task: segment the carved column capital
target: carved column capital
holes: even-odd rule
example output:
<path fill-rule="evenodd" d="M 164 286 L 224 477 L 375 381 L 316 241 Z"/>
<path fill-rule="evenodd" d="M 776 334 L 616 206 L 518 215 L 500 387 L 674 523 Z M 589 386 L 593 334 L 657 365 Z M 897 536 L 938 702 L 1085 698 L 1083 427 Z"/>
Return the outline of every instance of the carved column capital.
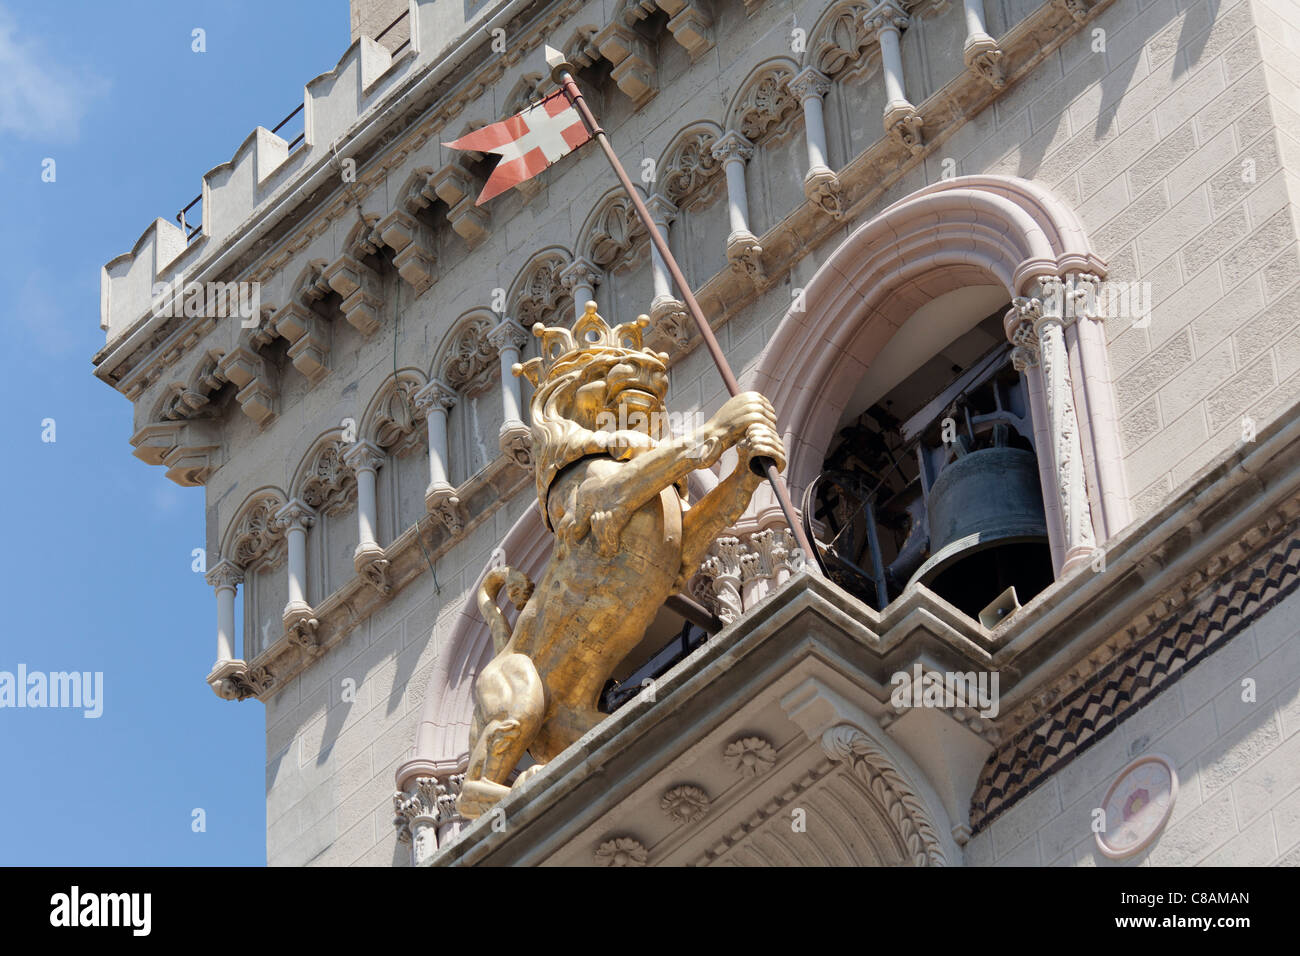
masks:
<path fill-rule="evenodd" d="M 801 102 L 811 98 L 822 99 L 827 95 L 832 87 L 832 80 L 814 67 L 810 66 L 803 69 L 788 81 L 788 88 Z"/>
<path fill-rule="evenodd" d="M 276 512 L 274 519 L 278 527 L 286 532 L 292 530 L 301 530 L 305 531 L 314 525 L 317 516 L 315 511 L 299 499 L 294 498 Z"/>
<path fill-rule="evenodd" d="M 218 589 L 225 587 L 234 588 L 243 582 L 244 578 L 242 569 L 229 560 L 223 558 L 206 573 L 205 578 L 206 583 Z"/>
<path fill-rule="evenodd" d="M 873 38 L 878 40 L 880 32 L 887 31 L 898 33 L 910 26 L 910 17 L 900 2 L 893 0 L 884 0 L 863 15 L 863 22 L 866 29 Z"/>
<path fill-rule="evenodd" d="M 360 440 L 349 446 L 341 456 L 344 463 L 350 467 L 354 472 L 367 471 L 375 471 L 387 460 L 387 456 L 379 446 L 367 440 Z"/>
<path fill-rule="evenodd" d="M 435 408 L 440 408 L 445 411 L 450 410 L 457 402 L 459 395 L 453 387 L 436 378 L 431 380 L 412 395 L 412 400 L 417 409 L 426 414 Z"/>
<path fill-rule="evenodd" d="M 754 149 L 753 143 L 740 133 L 734 130 L 729 130 L 725 135 L 716 141 L 711 147 L 711 151 L 714 158 L 724 163 L 738 162 L 745 163 L 752 157 Z"/>
<path fill-rule="evenodd" d="M 594 263 L 584 257 L 578 257 L 559 273 L 559 279 L 564 288 L 572 293 L 578 288 L 584 286 L 591 290 L 603 280 L 603 270 Z"/>
<path fill-rule="evenodd" d="M 512 318 L 505 318 L 487 333 L 487 341 L 499 353 L 509 348 L 513 348 L 517 352 L 522 350 L 528 342 L 530 337 L 520 324 Z"/>
<path fill-rule="evenodd" d="M 647 208 L 651 215 L 652 221 L 661 232 L 665 231 L 677 217 L 679 210 L 676 205 L 660 193 L 654 193 L 646 202 Z"/>

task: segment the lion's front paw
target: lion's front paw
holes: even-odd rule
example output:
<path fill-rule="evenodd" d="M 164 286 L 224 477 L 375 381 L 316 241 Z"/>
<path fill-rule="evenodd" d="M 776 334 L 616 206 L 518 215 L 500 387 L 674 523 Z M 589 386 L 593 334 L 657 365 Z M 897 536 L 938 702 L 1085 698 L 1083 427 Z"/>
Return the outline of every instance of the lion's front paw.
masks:
<path fill-rule="evenodd" d="M 590 521 L 591 531 L 596 543 L 598 553 L 606 557 L 611 557 L 618 552 L 621 533 L 628 518 L 623 509 L 614 508 L 607 510 L 597 510 L 592 513 Z"/>
<path fill-rule="evenodd" d="M 736 445 L 740 467 L 748 469 L 755 459 L 770 459 L 775 462 L 778 471 L 783 471 L 786 464 L 786 458 L 784 446 L 775 428 L 769 424 L 750 424 L 743 439 Z"/>

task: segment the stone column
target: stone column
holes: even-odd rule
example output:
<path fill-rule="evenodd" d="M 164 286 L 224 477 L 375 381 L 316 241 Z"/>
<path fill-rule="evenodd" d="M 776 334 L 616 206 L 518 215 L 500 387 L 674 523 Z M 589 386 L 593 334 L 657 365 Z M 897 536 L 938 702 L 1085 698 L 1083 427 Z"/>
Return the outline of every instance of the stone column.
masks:
<path fill-rule="evenodd" d="M 1006 322 L 1008 335 L 1016 345 L 1024 344 L 1030 331 L 1037 343 L 1048 429 L 1048 451 L 1053 468 L 1055 490 L 1059 508 L 1063 555 L 1062 574 L 1091 563 L 1096 544 L 1086 486 L 1079 433 L 1064 335 L 1062 308 L 1064 297 L 1059 291 L 1060 280 L 1054 277 L 1040 279 L 1044 298 L 1016 297 Z M 1048 487 L 1044 487 L 1044 496 L 1051 493 Z"/>
<path fill-rule="evenodd" d="M 291 500 L 275 514 L 276 521 L 286 533 L 288 556 L 288 602 L 284 609 L 282 619 L 291 642 L 310 650 L 315 647 L 315 629 L 317 624 L 312 607 L 305 601 L 307 566 L 306 532 L 315 523 L 316 513 L 308 506 L 297 498 Z"/>
<path fill-rule="evenodd" d="M 963 0 L 967 34 L 963 50 L 965 66 L 987 80 L 994 88 L 1000 90 L 1006 85 L 1000 62 L 1004 54 L 995 41 L 987 32 L 985 22 L 984 0 Z"/>
<path fill-rule="evenodd" d="M 809 167 L 804 179 L 805 196 L 837 220 L 844 216 L 840 198 L 841 187 L 837 175 L 827 164 L 827 146 L 823 110 L 823 100 L 831 88 L 831 80 L 813 67 L 807 67 L 789 81 L 788 87 L 802 102 L 805 120 L 805 132 Z"/>
<path fill-rule="evenodd" d="M 243 581 L 243 571 L 227 559 L 223 559 L 209 571 L 205 577 L 206 582 L 214 587 L 217 601 L 217 664 L 236 660 L 234 651 L 235 635 L 235 601 L 237 588 Z"/>
<path fill-rule="evenodd" d="M 584 314 L 586 303 L 595 299 L 595 288 L 603 276 L 602 270 L 585 258 L 579 257 L 570 265 L 560 272 L 559 277 L 562 284 L 570 293 L 573 301 L 575 317 L 575 321 Z"/>
<path fill-rule="evenodd" d="M 666 263 L 656 247 L 651 243 L 652 275 L 654 294 L 650 305 L 651 333 L 663 344 L 670 344 L 677 348 L 684 348 L 690 341 L 692 328 L 684 303 L 673 295 L 671 279 Z M 669 238 L 669 228 L 679 212 L 677 206 L 657 192 L 646 202 L 655 226 L 666 243 Z"/>
<path fill-rule="evenodd" d="M 885 131 L 914 154 L 921 152 L 923 145 L 921 135 L 922 119 L 905 95 L 900 48 L 900 32 L 910 24 L 908 13 L 894 0 L 885 0 L 863 16 L 867 32 L 875 36 L 880 47 L 886 96 L 883 118 Z"/>
<path fill-rule="evenodd" d="M 1067 276 L 1068 294 L 1065 325 L 1066 345 L 1070 356 L 1071 370 L 1089 480 L 1097 506 L 1094 511 L 1095 529 L 1101 541 L 1110 538 L 1128 524 L 1130 512 L 1117 412 L 1114 402 L 1104 324 L 1106 310 L 1098 303 L 1105 283 L 1097 274 L 1080 273 Z"/>
<path fill-rule="evenodd" d="M 449 482 L 447 468 L 447 415 L 459 397 L 455 390 L 438 379 L 433 379 L 411 396 L 416 407 L 425 413 L 428 440 L 430 481 L 425 493 L 426 511 L 439 518 L 452 534 L 459 534 L 463 527 L 463 519 L 455 489 Z"/>
<path fill-rule="evenodd" d="M 383 450 L 370 441 L 357 441 L 344 452 L 343 459 L 354 471 L 357 484 L 357 508 L 359 532 L 359 542 L 354 552 L 354 568 L 384 595 L 392 591 L 387 579 L 388 560 L 377 536 L 377 516 L 376 471 L 387 460 Z"/>
<path fill-rule="evenodd" d="M 528 342 L 529 336 L 518 322 L 507 317 L 487 334 L 488 341 L 499 353 L 503 409 L 503 423 L 499 432 L 499 446 L 502 452 L 516 464 L 525 469 L 531 469 L 531 431 L 523 421 L 521 388 L 519 378 L 513 373 L 513 367 L 519 360 L 521 351 Z"/>
<path fill-rule="evenodd" d="M 734 130 L 728 132 L 712 146 L 713 156 L 723 163 L 727 183 L 729 216 L 731 231 L 727 239 L 726 255 L 733 268 L 757 284 L 764 279 L 760 258 L 763 249 L 748 226 L 748 205 L 744 167 L 753 154 L 753 144 L 744 136 Z"/>
<path fill-rule="evenodd" d="M 1012 351 L 1012 364 L 1025 381 L 1030 408 L 1030 414 L 1039 469 L 1040 485 L 1046 495 L 1056 482 L 1050 454 L 1040 453 L 1050 446 L 1050 435 L 1041 374 L 1039 368 L 1037 341 L 1031 327 L 1025 326 L 1020 337 L 1020 343 Z M 1059 508 L 1048 506 L 1045 510 L 1054 575 L 1061 574 L 1064 557 L 1063 536 Z"/>

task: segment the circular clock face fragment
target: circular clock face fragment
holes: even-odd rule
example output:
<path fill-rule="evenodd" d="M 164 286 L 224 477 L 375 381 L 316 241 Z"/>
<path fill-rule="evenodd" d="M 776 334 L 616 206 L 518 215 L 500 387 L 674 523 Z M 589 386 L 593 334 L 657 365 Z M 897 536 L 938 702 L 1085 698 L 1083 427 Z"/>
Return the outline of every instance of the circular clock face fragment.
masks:
<path fill-rule="evenodd" d="M 1104 828 L 1096 834 L 1098 848 L 1106 856 L 1113 859 L 1122 859 L 1138 853 L 1153 843 L 1171 814 L 1177 791 L 1177 774 L 1171 762 L 1160 755 L 1146 755 L 1134 761 L 1124 768 L 1108 791 L 1102 805 Z"/>

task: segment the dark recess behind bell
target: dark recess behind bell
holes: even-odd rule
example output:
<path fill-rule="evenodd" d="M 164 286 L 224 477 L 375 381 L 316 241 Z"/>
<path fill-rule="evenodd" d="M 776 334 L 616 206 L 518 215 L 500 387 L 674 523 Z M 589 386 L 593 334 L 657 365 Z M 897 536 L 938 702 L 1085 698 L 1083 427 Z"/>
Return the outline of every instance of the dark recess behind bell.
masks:
<path fill-rule="evenodd" d="M 823 539 L 832 542 L 822 562 L 828 576 L 877 609 L 896 598 L 907 584 L 919 581 L 973 619 L 1011 585 L 1023 605 L 1054 580 L 1025 382 L 1009 363 L 1010 347 L 1002 343 L 1002 307 L 983 320 L 967 336 L 966 346 L 983 336 L 1001 343 L 975 360 L 961 364 L 937 354 L 842 429 L 810 494 L 812 515 L 824 526 Z M 920 414 L 965 376 L 971 379 L 926 419 Z"/>

